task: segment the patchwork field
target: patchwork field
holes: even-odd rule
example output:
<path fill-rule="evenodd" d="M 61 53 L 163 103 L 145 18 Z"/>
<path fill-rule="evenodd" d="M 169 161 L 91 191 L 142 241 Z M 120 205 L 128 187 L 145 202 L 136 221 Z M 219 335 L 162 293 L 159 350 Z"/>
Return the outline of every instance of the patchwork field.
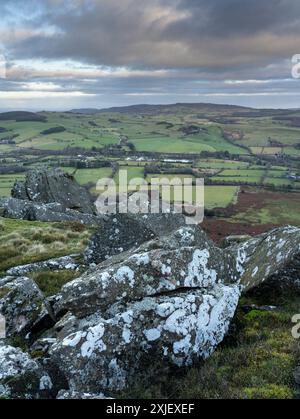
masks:
<path fill-rule="evenodd" d="M 199 177 L 205 180 L 205 206 L 207 210 L 220 209 L 230 209 L 244 194 L 237 192 L 250 185 L 259 188 L 257 194 L 263 202 L 262 208 L 251 210 L 251 205 L 247 210 L 240 208 L 236 214 L 227 214 L 227 218 L 235 222 L 244 219 L 252 223 L 255 219 L 259 224 L 297 223 L 299 211 L 296 204 L 300 191 L 300 128 L 294 125 L 295 111 L 261 111 L 241 108 L 238 112 L 230 107 L 198 105 L 192 106 L 176 105 L 157 108 L 137 107 L 133 110 L 113 110 L 95 113 L 56 113 L 46 112 L 38 114 L 36 118 L 16 115 L 16 120 L 0 120 L 0 196 L 8 196 L 16 179 L 22 179 L 29 169 L 46 166 L 59 167 L 73 175 L 80 184 L 85 186 L 96 196 L 96 182 L 102 178 L 113 178 L 118 186 L 120 171 L 127 170 L 128 182 L 135 178 L 142 178 L 149 183 L 152 177 L 163 177 L 169 179 L 190 177 L 194 182 Z M 276 193 L 276 203 L 271 204 L 265 199 L 268 193 Z M 286 191 L 294 191 L 293 199 L 287 198 Z M 176 200 L 176 196 L 171 196 L 171 200 Z"/>

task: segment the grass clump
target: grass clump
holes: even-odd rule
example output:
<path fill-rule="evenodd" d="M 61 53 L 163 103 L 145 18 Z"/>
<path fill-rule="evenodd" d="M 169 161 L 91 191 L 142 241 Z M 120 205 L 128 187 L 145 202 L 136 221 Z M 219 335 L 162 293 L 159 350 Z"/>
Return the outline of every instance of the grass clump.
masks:
<path fill-rule="evenodd" d="M 20 265 L 37 262 L 74 253 L 81 253 L 85 248 L 89 238 L 94 230 L 84 226 L 79 223 L 53 223 L 31 222 L 20 220 L 0 219 L 0 273 L 3 273 L 10 268 Z"/>
<path fill-rule="evenodd" d="M 291 389 L 289 388 L 290 387 L 271 384 L 264 387 L 259 387 L 247 388 L 243 391 L 245 391 L 246 398 L 251 399 L 292 399 L 293 397 L 293 393 Z"/>
<path fill-rule="evenodd" d="M 43 272 L 38 272 L 31 274 L 32 279 L 34 280 L 40 289 L 46 297 L 52 296 L 58 293 L 65 284 L 71 281 L 79 276 L 80 274 L 79 272 L 69 271 L 41 271 Z"/>

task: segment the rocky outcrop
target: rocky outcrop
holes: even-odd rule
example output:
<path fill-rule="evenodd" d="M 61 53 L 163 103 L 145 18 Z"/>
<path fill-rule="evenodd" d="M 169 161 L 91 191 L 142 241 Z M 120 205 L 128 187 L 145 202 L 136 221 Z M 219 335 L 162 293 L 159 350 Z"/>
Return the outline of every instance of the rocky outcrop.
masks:
<path fill-rule="evenodd" d="M 92 204 L 91 199 L 88 193 L 85 189 L 78 185 L 72 176 L 65 173 L 59 169 L 46 170 L 42 169 L 28 172 L 24 183 L 20 182 L 16 183 L 12 191 L 12 197 L 20 200 L 24 200 L 46 204 L 56 203 L 61 205 L 63 209 L 72 209 L 79 212 L 87 214 L 94 214 L 95 210 Z"/>
<path fill-rule="evenodd" d="M 289 227 L 278 229 L 224 249 L 216 248 L 199 226 L 186 226 L 181 217 L 170 216 L 121 216 L 108 218 L 90 242 L 96 243 L 91 253 L 91 243 L 85 256 L 92 264 L 81 277 L 63 286 L 60 293 L 47 302 L 51 307 L 47 306 L 42 295 L 32 281 L 26 278 L 3 278 L 0 283 L 0 309 L 8 321 L 8 332 L 12 335 L 18 331 L 29 333 L 33 336 L 30 350 L 41 353 L 41 364 L 50 377 L 63 377 L 67 384 L 63 386 L 55 385 L 60 391 L 58 398 L 98 398 L 129 386 L 141 378 L 150 380 L 158 362 L 173 369 L 191 365 L 201 359 L 207 359 L 226 336 L 242 292 L 268 285 L 278 284 L 282 287 L 292 286 L 299 291 L 299 271 L 300 229 Z M 53 322 L 42 335 L 36 336 L 32 333 L 47 311 L 52 314 Z M 21 318 L 20 322 L 14 323 L 13 318 Z"/>
<path fill-rule="evenodd" d="M 144 247 L 137 249 L 134 254 L 123 254 L 123 260 L 116 259 L 98 266 L 97 268 L 85 274 L 80 278 L 64 286 L 61 292 L 61 298 L 56 307 L 57 312 L 68 310 L 81 317 L 89 314 L 98 309 L 102 312 L 115 302 L 126 302 L 181 289 L 190 289 L 195 288 L 206 289 L 224 281 L 232 263 L 229 257 L 222 257 L 221 251 L 212 244 L 208 245 L 206 236 L 196 227 L 185 227 L 174 233 L 168 240 L 154 241 L 147 243 Z M 230 271 L 234 270 L 234 265 Z"/>
<path fill-rule="evenodd" d="M 190 365 L 196 359 L 208 357 L 225 336 L 239 300 L 240 288 L 238 284 L 231 284 L 237 277 L 236 263 L 230 254 L 226 255 L 211 242 L 199 227 L 182 227 L 162 237 L 158 237 L 159 223 L 166 220 L 157 220 L 155 238 L 135 249 L 112 258 L 92 269 L 80 278 L 65 285 L 54 307 L 57 316 L 66 312 L 70 313 L 55 327 L 57 341 L 50 350 L 51 356 L 60 367 L 68 379 L 72 390 L 94 392 L 98 390 L 119 390 L 129 385 L 131 381 L 141 370 L 142 362 L 150 365 L 154 358 L 177 366 Z M 78 373 L 74 377 L 74 371 L 83 371 Z"/>
<path fill-rule="evenodd" d="M 53 397 L 52 389 L 53 385 L 50 377 L 43 369 L 39 363 L 31 359 L 29 355 L 24 353 L 19 349 L 3 345 L 0 344 L 0 398 L 29 399 L 48 398 Z"/>
<path fill-rule="evenodd" d="M 103 217 L 99 217 L 92 214 L 86 214 L 75 210 L 65 209 L 62 205 L 57 203 L 45 204 L 40 204 L 29 201 L 21 200 L 13 198 L 0 199 L 0 215 L 6 218 L 19 219 L 31 221 L 54 222 L 68 221 L 69 222 L 79 222 L 85 225 L 93 225 L 97 226 L 103 219 Z"/>
<path fill-rule="evenodd" d="M 16 182 L 12 191 L 12 198 L 0 199 L 0 215 L 7 218 L 46 222 L 73 221 L 79 222 L 85 225 L 97 225 L 102 221 L 104 217 L 96 215 L 96 209 L 87 190 L 79 185 L 72 176 L 66 174 L 62 171 L 58 169 L 44 170 L 34 170 L 27 173 L 26 178 L 24 182 Z"/>
<path fill-rule="evenodd" d="M 98 264 L 113 256 L 137 247 L 146 242 L 153 239 L 164 236 L 181 227 L 186 225 L 185 218 L 182 214 L 149 214 L 141 215 L 125 214 L 119 215 L 112 215 L 104 220 L 102 222 L 99 229 L 91 239 L 85 253 L 85 259 L 87 263 L 94 263 Z"/>
<path fill-rule="evenodd" d="M 162 237 L 158 236 L 134 250 L 111 258 L 64 287 L 55 308 L 56 312 L 67 312 L 71 313 L 60 326 L 56 344 L 51 349 L 52 355 L 63 368 L 73 389 L 95 392 L 99 387 L 104 390 L 119 390 L 131 383 L 132 377 L 136 377 L 146 358 L 151 365 L 151 359 L 161 359 L 178 366 L 189 365 L 196 359 L 207 357 L 223 339 L 233 316 L 241 293 L 265 283 L 281 272 L 285 272 L 290 282 L 297 285 L 297 279 L 293 278 L 290 266 L 298 257 L 299 251 L 300 229 L 282 228 L 235 246 L 222 250 L 216 247 L 198 227 L 181 227 L 180 229 Z M 83 371 L 74 380 L 74 371 Z M 281 280 L 288 284 L 281 275 Z"/>
<path fill-rule="evenodd" d="M 98 264 L 113 256 L 136 247 L 149 240 L 155 237 L 152 231 L 142 223 L 137 223 L 129 216 L 120 217 L 120 215 L 110 216 L 108 220 L 103 220 L 97 233 L 91 238 L 88 246 L 85 252 L 85 259 L 87 263 L 91 264 L 93 263 Z"/>

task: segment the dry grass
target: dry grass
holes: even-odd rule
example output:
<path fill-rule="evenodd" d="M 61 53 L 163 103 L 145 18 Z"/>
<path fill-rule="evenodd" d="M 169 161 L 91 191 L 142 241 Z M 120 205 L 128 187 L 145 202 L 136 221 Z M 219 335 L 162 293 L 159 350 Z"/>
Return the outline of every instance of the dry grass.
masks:
<path fill-rule="evenodd" d="M 92 233 L 92 229 L 87 228 L 78 223 L 38 223 L 16 220 L 0 219 L 0 273 L 5 271 L 10 268 L 16 266 L 62 256 L 74 253 L 81 253 L 84 249 L 88 240 Z"/>

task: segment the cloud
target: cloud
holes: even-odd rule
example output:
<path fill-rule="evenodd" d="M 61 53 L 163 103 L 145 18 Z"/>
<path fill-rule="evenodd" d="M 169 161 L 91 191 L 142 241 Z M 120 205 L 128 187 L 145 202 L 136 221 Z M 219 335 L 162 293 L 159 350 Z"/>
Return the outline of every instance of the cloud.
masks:
<path fill-rule="evenodd" d="M 9 60 L 7 85 L 1 84 L 3 91 L 14 91 L 81 92 L 87 95 L 95 94 L 99 97 L 111 95 L 117 102 L 123 96 L 128 98 L 143 97 L 158 101 L 168 94 L 178 98 L 195 96 L 204 98 L 209 95 L 225 95 L 229 98 L 244 96 L 270 96 L 299 89 L 300 85 L 290 80 L 291 68 L 290 56 L 300 52 L 300 2 L 296 0 L 252 0 L 247 2 L 239 0 L 50 0 L 39 1 L 2 0 L 0 4 L 0 42 Z"/>
<path fill-rule="evenodd" d="M 1 100 L 9 100 L 14 99 L 19 100 L 45 99 L 45 89 L 40 91 L 5 91 L 1 92 Z M 57 92 L 47 91 L 47 97 L 51 99 L 56 98 L 68 98 L 75 97 L 96 96 L 91 93 L 90 94 L 78 91 L 66 92 L 61 91 Z"/>
<path fill-rule="evenodd" d="M 40 57 L 54 59 L 70 59 L 99 65 L 165 68 L 179 68 L 200 67 L 218 71 L 224 67 L 249 65 L 254 62 L 263 65 L 295 53 L 300 42 L 300 3 L 296 0 L 277 0 L 242 2 L 238 0 L 183 0 L 179 1 L 155 0 L 124 0 L 78 1 L 46 0 L 32 20 L 26 20 L 27 29 L 16 31 L 11 35 L 10 48 L 16 58 L 25 58 Z"/>

